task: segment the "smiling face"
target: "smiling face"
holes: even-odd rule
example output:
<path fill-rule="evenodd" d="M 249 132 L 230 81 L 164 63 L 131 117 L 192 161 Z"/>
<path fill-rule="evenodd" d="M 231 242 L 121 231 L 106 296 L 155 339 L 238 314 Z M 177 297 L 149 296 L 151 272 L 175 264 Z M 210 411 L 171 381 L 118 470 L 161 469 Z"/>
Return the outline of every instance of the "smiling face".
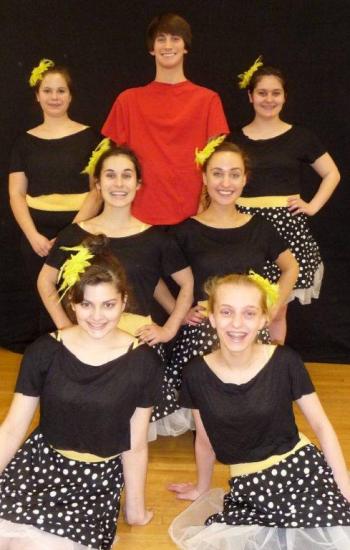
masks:
<path fill-rule="evenodd" d="M 226 283 L 218 286 L 215 291 L 215 295 L 213 311 L 209 316 L 210 321 L 213 327 L 216 328 L 221 348 L 225 348 L 232 352 L 238 352 L 243 351 L 250 347 L 256 340 L 258 331 L 262 329 L 266 322 L 266 317 L 262 308 L 262 291 L 254 286 L 243 284 Z"/>
<path fill-rule="evenodd" d="M 137 178 L 137 174 L 135 165 L 131 158 L 123 154 L 110 156 L 105 159 L 103 163 L 97 186 L 101 191 L 102 197 L 106 205 L 117 207 L 127 206 L 131 204 L 140 185 L 140 183 Z"/>
<path fill-rule="evenodd" d="M 101 339 L 108 335 L 116 329 L 119 320 L 125 306 L 125 301 L 122 297 L 121 293 L 117 290 L 116 285 L 112 283 L 101 283 L 94 285 L 86 285 L 84 289 L 84 296 L 82 301 L 78 303 L 72 303 L 71 306 L 75 313 L 78 325 L 92 338 Z"/>
<path fill-rule="evenodd" d="M 155 57 L 156 65 L 162 68 L 174 68 L 182 65 L 184 56 L 187 52 L 184 40 L 181 36 L 175 34 L 165 33 L 162 32 L 157 34 L 154 41 L 153 49 L 149 52 Z"/>
<path fill-rule="evenodd" d="M 241 194 L 246 182 L 246 178 L 244 162 L 242 157 L 239 153 L 228 151 L 220 151 L 213 154 L 210 159 L 203 174 L 203 180 L 210 198 L 211 203 L 216 203 L 221 205 L 234 204 L 236 200 Z"/>
<path fill-rule="evenodd" d="M 249 99 L 252 104 L 256 114 L 262 118 L 270 119 L 271 118 L 278 117 L 286 100 L 286 97 L 282 82 L 278 77 L 271 75 L 267 75 L 260 78 L 253 90 L 248 92 Z"/>
<path fill-rule="evenodd" d="M 71 93 L 66 80 L 61 73 L 49 72 L 42 80 L 36 95 L 37 100 L 41 107 L 44 114 L 45 115 L 53 117 L 58 117 L 66 114 L 72 99 Z"/>

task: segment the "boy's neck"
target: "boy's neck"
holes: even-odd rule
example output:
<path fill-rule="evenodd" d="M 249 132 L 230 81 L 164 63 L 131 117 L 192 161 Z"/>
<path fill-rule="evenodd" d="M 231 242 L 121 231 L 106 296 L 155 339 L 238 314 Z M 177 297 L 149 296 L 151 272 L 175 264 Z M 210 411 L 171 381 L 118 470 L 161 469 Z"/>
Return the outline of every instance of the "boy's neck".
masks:
<path fill-rule="evenodd" d="M 156 75 L 154 80 L 161 83 L 176 84 L 187 80 L 183 70 L 183 66 L 171 68 L 172 69 L 167 69 L 158 66 L 156 69 Z"/>

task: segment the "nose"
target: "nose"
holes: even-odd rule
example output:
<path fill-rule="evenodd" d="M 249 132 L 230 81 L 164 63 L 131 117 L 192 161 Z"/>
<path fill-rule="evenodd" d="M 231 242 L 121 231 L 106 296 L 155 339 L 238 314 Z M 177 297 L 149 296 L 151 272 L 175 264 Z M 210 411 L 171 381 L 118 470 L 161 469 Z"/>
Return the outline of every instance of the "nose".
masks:
<path fill-rule="evenodd" d="M 102 314 L 100 307 L 96 307 L 94 308 L 93 308 L 91 316 L 92 316 L 92 320 L 97 321 L 101 320 Z"/>
<path fill-rule="evenodd" d="M 231 319 L 231 323 L 234 329 L 235 328 L 239 328 L 242 324 L 242 316 L 239 314 L 234 314 L 236 315 L 232 315 Z"/>
<path fill-rule="evenodd" d="M 230 180 L 230 174 L 226 173 L 227 174 L 223 174 L 222 183 L 223 186 L 225 187 L 229 187 L 231 183 Z"/>
<path fill-rule="evenodd" d="M 166 38 L 165 45 L 165 49 L 171 49 L 172 47 L 172 40 L 170 36 L 167 36 Z"/>

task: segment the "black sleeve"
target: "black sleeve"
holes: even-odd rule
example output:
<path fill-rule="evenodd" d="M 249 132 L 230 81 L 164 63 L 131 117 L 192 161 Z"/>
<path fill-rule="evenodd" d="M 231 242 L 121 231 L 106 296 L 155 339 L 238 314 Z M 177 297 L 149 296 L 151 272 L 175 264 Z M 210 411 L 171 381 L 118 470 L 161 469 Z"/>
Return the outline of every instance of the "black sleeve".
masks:
<path fill-rule="evenodd" d="M 194 393 L 195 393 L 195 383 L 196 377 L 193 373 L 193 369 L 195 358 L 185 366 L 183 370 L 183 379 L 180 392 L 179 401 L 179 405 L 185 408 L 192 409 L 198 409 Z"/>
<path fill-rule="evenodd" d="M 287 356 L 287 360 L 289 376 L 291 387 L 291 391 L 293 400 L 296 400 L 300 398 L 305 395 L 315 392 L 315 389 L 308 372 L 301 358 L 295 351 L 287 347 L 283 349 Z"/>
<path fill-rule="evenodd" d="M 188 265 L 190 264 L 187 253 L 187 243 L 188 227 L 187 220 L 178 224 L 174 225 L 169 228 L 169 235 L 174 239 L 182 253 Z"/>
<path fill-rule="evenodd" d="M 19 136 L 16 140 L 13 146 L 11 153 L 10 161 L 9 166 L 9 173 L 18 172 L 26 172 L 26 166 L 24 156 L 24 141 L 23 136 Z"/>
<path fill-rule="evenodd" d="M 70 247 L 75 246 L 80 244 L 84 239 L 83 235 L 79 235 L 78 232 L 79 228 L 75 224 L 71 224 L 64 229 L 58 233 L 55 242 L 48 255 L 44 263 L 50 266 L 59 270 L 65 261 L 73 252 L 62 250 L 61 247 Z"/>
<path fill-rule="evenodd" d="M 305 128 L 300 128 L 300 132 L 301 136 L 299 140 L 299 146 L 301 149 L 300 160 L 308 164 L 312 164 L 321 156 L 328 151 L 315 134 L 311 131 Z"/>
<path fill-rule="evenodd" d="M 137 348 L 138 356 L 135 360 L 140 361 L 141 369 L 142 369 L 140 379 L 140 391 L 137 403 L 137 407 L 146 408 L 150 407 L 156 404 L 160 399 L 163 380 L 164 375 L 162 362 L 156 351 L 150 348 L 146 345 L 143 345 Z"/>
<path fill-rule="evenodd" d="M 57 349 L 57 342 L 49 334 L 41 337 L 27 348 L 22 360 L 15 388 L 15 392 L 24 394 L 28 396 L 39 397 L 41 394 L 47 373 L 51 363 L 53 355 Z"/>
<path fill-rule="evenodd" d="M 161 261 L 162 267 L 162 271 L 165 276 L 169 276 L 189 266 L 188 262 L 185 257 L 180 247 L 175 238 L 171 235 L 164 233 L 162 241 L 162 256 Z"/>
<path fill-rule="evenodd" d="M 280 236 L 275 228 L 271 222 L 261 217 L 262 224 L 261 229 L 261 235 L 264 235 L 265 241 L 267 244 L 267 259 L 273 262 L 277 259 L 280 254 L 288 249 L 288 245 L 284 239 Z"/>

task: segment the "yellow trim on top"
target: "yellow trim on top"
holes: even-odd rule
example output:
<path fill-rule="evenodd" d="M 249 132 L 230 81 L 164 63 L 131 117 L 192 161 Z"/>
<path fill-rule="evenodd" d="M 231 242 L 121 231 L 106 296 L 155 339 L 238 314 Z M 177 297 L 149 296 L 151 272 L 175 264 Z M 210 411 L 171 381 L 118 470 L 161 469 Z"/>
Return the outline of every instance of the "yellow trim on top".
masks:
<path fill-rule="evenodd" d="M 35 197 L 33 197 L 27 194 L 26 199 L 27 205 L 31 208 L 38 210 L 47 211 L 79 211 L 84 201 L 88 194 L 86 191 L 85 193 L 67 194 L 54 194 L 42 195 Z"/>
<path fill-rule="evenodd" d="M 231 477 L 233 477 L 255 473 L 259 471 L 264 470 L 278 464 L 280 462 L 306 445 L 310 444 L 309 440 L 304 434 L 300 433 L 299 436 L 299 441 L 293 449 L 281 455 L 273 455 L 262 461 L 249 463 L 242 463 L 238 464 L 230 465 L 230 473 Z"/>
<path fill-rule="evenodd" d="M 248 197 L 239 197 L 236 202 L 237 206 L 260 208 L 287 207 L 289 198 L 298 198 L 301 196 L 298 194 L 294 195 L 280 196 L 270 196 Z"/>

